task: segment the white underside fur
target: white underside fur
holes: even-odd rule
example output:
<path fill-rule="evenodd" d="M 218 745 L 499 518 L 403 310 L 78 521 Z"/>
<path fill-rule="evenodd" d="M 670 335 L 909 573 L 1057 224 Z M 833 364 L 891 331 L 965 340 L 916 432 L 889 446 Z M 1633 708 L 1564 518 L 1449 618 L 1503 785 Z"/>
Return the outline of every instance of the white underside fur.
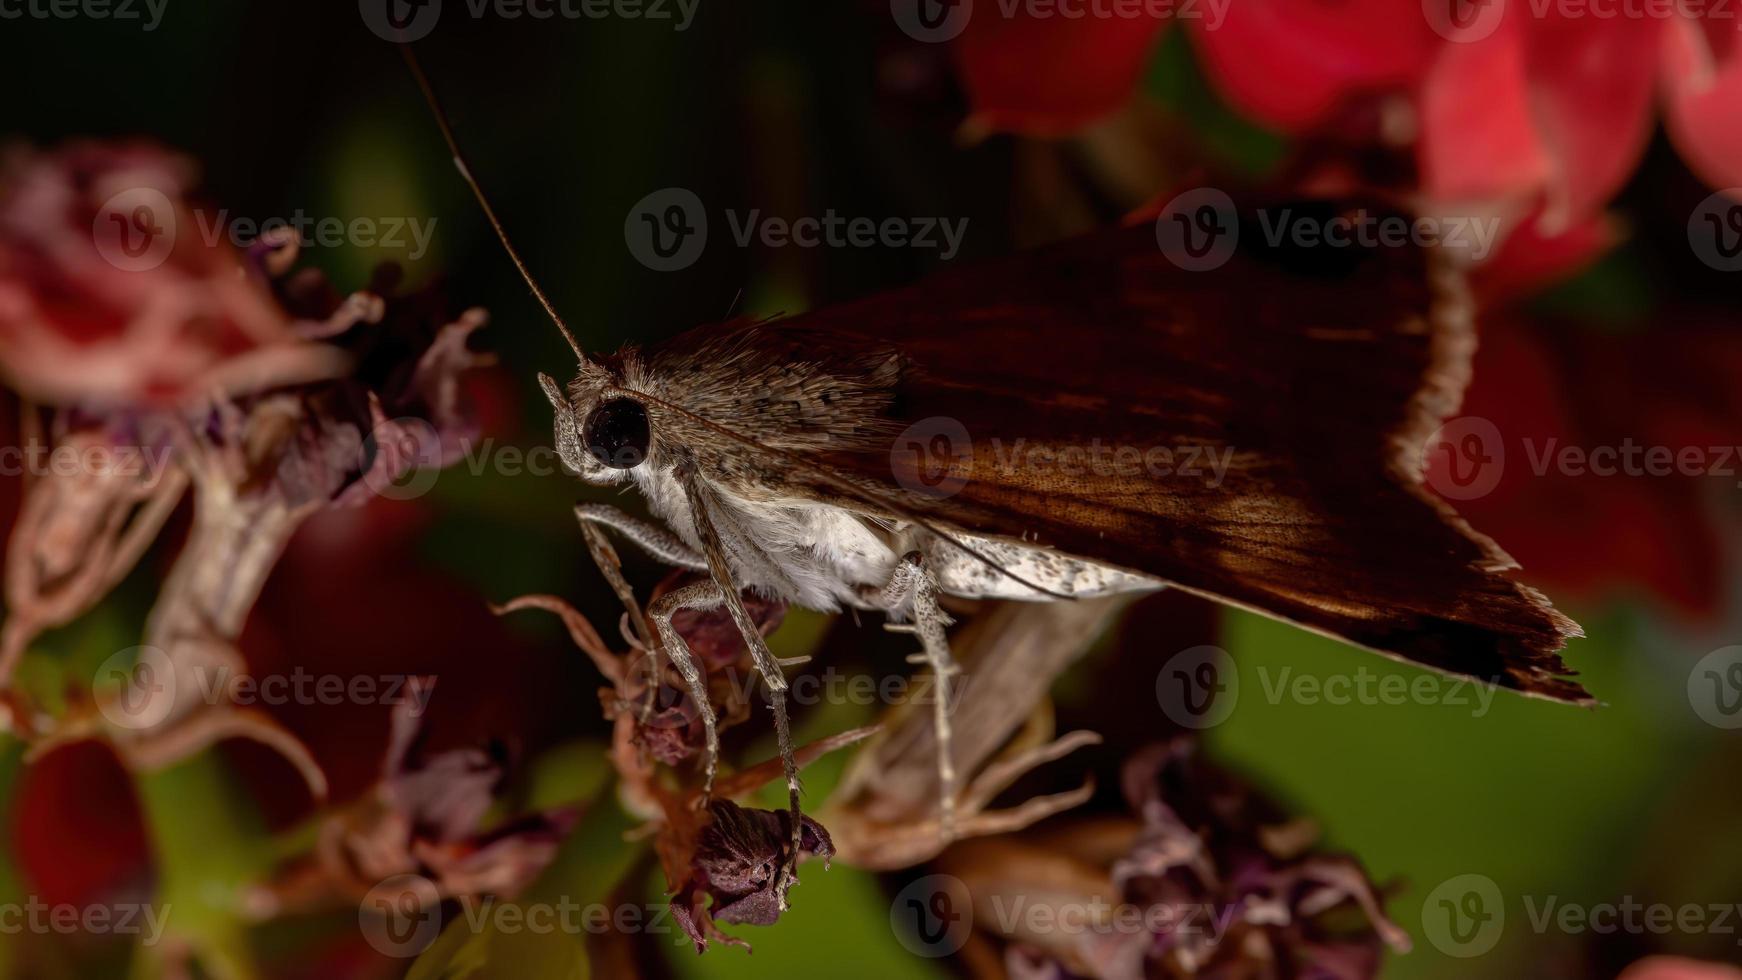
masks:
<path fill-rule="evenodd" d="M 952 537 L 991 561 L 996 568 L 920 528 L 905 525 L 883 526 L 840 507 L 799 499 L 770 502 L 746 500 L 719 488 L 716 492 L 733 519 L 716 521 L 739 585 L 816 611 L 877 607 L 876 597 L 891 577 L 902 554 L 919 549 L 943 592 L 960 597 L 1037 600 L 1053 598 L 1012 579 L 1012 575 L 1061 596 L 1086 597 L 1161 588 L 1156 579 L 1050 550 L 1009 541 L 955 533 Z M 677 481 L 663 474 L 635 472 L 635 480 L 653 512 L 691 546 L 700 549 L 688 501 Z"/>

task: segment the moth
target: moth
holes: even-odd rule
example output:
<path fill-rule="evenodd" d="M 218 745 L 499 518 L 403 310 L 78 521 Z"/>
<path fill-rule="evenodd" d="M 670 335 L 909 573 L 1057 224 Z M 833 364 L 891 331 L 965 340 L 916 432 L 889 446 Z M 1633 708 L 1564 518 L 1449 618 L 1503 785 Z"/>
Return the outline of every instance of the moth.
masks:
<path fill-rule="evenodd" d="M 459 167 L 516 264 L 574 350 L 580 364 L 568 384 L 538 376 L 555 414 L 555 445 L 566 466 L 589 484 L 634 486 L 658 523 L 593 503 L 575 509 L 601 568 L 621 595 L 627 592 L 599 531 L 608 529 L 666 563 L 708 574 L 708 580 L 665 595 L 648 610 L 658 647 L 688 684 L 706 729 L 706 781 L 711 787 L 719 744 L 701 674 L 670 620 L 679 609 L 725 608 L 737 623 L 768 687 L 794 815 L 801 805 L 786 716 L 782 670 L 743 607 L 745 589 L 820 611 L 879 611 L 913 633 L 941 688 L 954 673 L 940 596 L 1050 602 L 1172 587 L 1259 612 L 1400 660 L 1561 702 L 1591 703 L 1557 652 L 1580 628 L 1508 573 L 1516 564 L 1423 484 L 1424 447 L 1461 400 L 1475 343 L 1471 302 L 1453 258 L 1417 247 L 1309 248 L 1247 236 L 1223 265 L 1191 272 L 1160 246 L 1152 224 L 1115 228 L 975 267 L 957 268 L 920 284 L 804 315 L 703 325 L 662 344 L 597 357 L 582 350 L 526 269 L 470 172 L 427 80 L 407 53 Z M 947 697 L 935 698 L 942 835 L 951 834 L 955 787 Z M 1373 204 L 1308 202 L 1323 221 Z M 1178 465 L 1186 457 L 1220 461 L 1219 469 Z"/>

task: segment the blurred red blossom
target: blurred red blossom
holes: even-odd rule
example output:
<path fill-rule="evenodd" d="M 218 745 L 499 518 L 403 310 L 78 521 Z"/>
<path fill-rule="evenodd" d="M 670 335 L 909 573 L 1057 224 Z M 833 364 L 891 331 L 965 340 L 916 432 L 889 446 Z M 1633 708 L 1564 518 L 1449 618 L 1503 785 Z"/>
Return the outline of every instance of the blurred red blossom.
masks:
<path fill-rule="evenodd" d="M 1617 980 L 1742 980 L 1742 969 L 1727 965 L 1697 961 L 1678 957 L 1654 956 L 1630 965 Z"/>
<path fill-rule="evenodd" d="M 1253 0 L 1229 5 L 1221 17 L 1181 18 L 1213 83 L 1235 107 L 1269 126 L 1303 136 L 1332 124 L 1355 103 L 1384 103 L 1408 111 L 1386 134 L 1414 145 L 1426 209 L 1496 217 L 1511 227 L 1530 226 L 1544 239 L 1574 233 L 1588 249 L 1601 244 L 1588 227 L 1639 164 L 1661 104 L 1670 135 L 1693 170 L 1716 189 L 1742 186 L 1742 70 L 1727 20 L 1677 6 L 1656 16 L 1597 17 L 1584 7 L 1476 4 L 1467 18 L 1435 25 L 1421 5 L 1380 0 Z M 1154 17 L 1041 18 L 1021 6 L 1013 16 L 974 17 L 956 44 L 958 64 L 972 105 L 970 128 L 1049 136 L 1073 133 L 1128 102 L 1167 19 Z"/>
<path fill-rule="evenodd" d="M 214 670 L 228 689 L 248 678 L 236 642 L 266 580 L 303 520 L 323 509 L 422 493 L 425 477 L 457 460 L 474 429 L 466 375 L 489 360 L 469 349 L 469 337 L 486 322 L 482 309 L 451 315 L 439 288 L 404 290 L 397 266 L 379 266 L 365 289 L 343 294 L 314 269 L 296 269 L 297 243 L 288 232 L 264 235 L 244 250 L 231 245 L 215 213 L 189 195 L 193 168 L 186 160 L 146 144 L 76 143 L 52 152 L 13 150 L 0 164 L 0 374 L 28 400 L 20 428 L 31 448 L 88 451 L 130 451 L 153 464 L 128 470 L 88 465 L 33 474 L 7 548 L 5 628 L 0 634 L 0 688 L 34 637 L 81 614 L 115 586 L 156 538 L 188 486 L 193 488 L 192 525 L 147 619 L 142 656 L 167 672 L 168 683 L 135 678 L 119 702 L 104 692 L 57 719 L 12 696 L 6 725 L 27 737 L 65 740 L 103 731 L 133 766 L 166 765 L 220 739 L 242 736 L 266 743 L 295 763 L 317 796 L 325 778 L 306 749 L 264 712 L 201 693 L 199 678 Z M 35 401 L 47 403 L 51 422 L 44 428 Z"/>
<path fill-rule="evenodd" d="M 1541 584 L 1571 601 L 1592 603 L 1638 594 L 1656 596 L 1684 615 L 1708 621 L 1721 613 L 1726 571 L 1718 500 L 1735 489 L 1737 461 L 1725 462 L 1712 447 L 1730 447 L 1742 415 L 1733 379 L 1742 375 L 1742 340 L 1728 324 L 1683 312 L 1669 318 L 1677 326 L 1666 334 L 1601 335 L 1571 323 L 1513 315 L 1489 317 L 1461 417 L 1493 424 L 1483 467 L 1494 475 L 1491 489 L 1457 503 L 1473 523 L 1493 535 Z M 1452 456 L 1435 452 L 1428 457 L 1430 485 L 1445 487 Z M 1647 449 L 1691 461 L 1657 473 L 1643 469 Z M 1636 446 L 1631 472 L 1620 455 L 1613 474 L 1593 470 L 1603 452 L 1623 453 Z M 1601 388 L 1581 383 L 1584 378 L 1605 378 Z"/>
<path fill-rule="evenodd" d="M 246 387 L 270 368 L 279 382 L 330 375 L 337 366 L 324 350 L 299 344 L 294 322 L 275 301 L 263 275 L 221 237 L 204 233 L 209 219 L 188 193 L 196 171 L 191 161 L 146 143 L 77 142 L 49 152 L 13 147 L 0 156 L 0 375 L 30 398 L 58 404 L 167 404 L 214 390 Z"/>

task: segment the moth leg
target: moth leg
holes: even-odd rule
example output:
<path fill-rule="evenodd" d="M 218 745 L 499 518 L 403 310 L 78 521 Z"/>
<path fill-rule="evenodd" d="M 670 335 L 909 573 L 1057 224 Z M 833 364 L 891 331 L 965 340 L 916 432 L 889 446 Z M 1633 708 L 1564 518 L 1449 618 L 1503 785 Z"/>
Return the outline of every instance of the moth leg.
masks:
<path fill-rule="evenodd" d="M 912 633 L 920 640 L 923 652 L 910 661 L 926 663 L 935 678 L 933 712 L 940 793 L 940 834 L 946 844 L 955 837 L 958 778 L 954 762 L 949 697 L 952 678 L 960 671 L 950 653 L 946 629 L 953 621 L 938 604 L 938 585 L 919 551 L 912 551 L 904 555 L 883 591 L 882 598 L 885 610 L 900 610 L 910 599 L 912 603 L 912 624 L 888 625 L 892 631 Z"/>
<path fill-rule="evenodd" d="M 684 481 L 697 534 L 719 593 L 750 651 L 757 670 L 769 690 L 769 702 L 774 715 L 778 745 L 789 794 L 791 835 L 789 851 L 778 873 L 776 891 L 779 910 L 787 909 L 787 891 L 796 879 L 796 866 L 802 845 L 801 790 L 790 730 L 786 699 L 787 685 L 781 666 L 767 646 L 765 639 L 744 606 L 715 522 L 715 510 L 721 510 L 710 488 L 700 480 L 689 478 Z"/>
<path fill-rule="evenodd" d="M 647 686 L 638 715 L 644 724 L 651 717 L 657 696 L 659 676 L 658 643 L 651 630 L 633 590 L 622 574 L 620 558 L 600 528 L 606 526 L 617 530 L 646 549 L 646 540 L 656 540 L 666 532 L 609 506 L 578 503 L 575 513 L 591 557 L 625 608 L 632 628 L 646 653 Z"/>
<path fill-rule="evenodd" d="M 686 642 L 673 626 L 671 620 L 675 613 L 682 609 L 705 610 L 716 608 L 724 602 L 724 596 L 715 581 L 703 581 L 682 587 L 664 595 L 651 605 L 648 614 L 659 634 L 661 645 L 684 680 L 703 722 L 705 737 L 705 774 L 703 792 L 704 801 L 710 796 L 717 771 L 719 748 L 716 721 L 704 678 Z"/>
<path fill-rule="evenodd" d="M 707 560 L 668 530 L 653 522 L 638 518 L 610 505 L 591 503 L 576 504 L 575 515 L 584 528 L 589 525 L 611 529 L 636 545 L 649 555 L 666 564 L 694 571 L 708 571 Z"/>

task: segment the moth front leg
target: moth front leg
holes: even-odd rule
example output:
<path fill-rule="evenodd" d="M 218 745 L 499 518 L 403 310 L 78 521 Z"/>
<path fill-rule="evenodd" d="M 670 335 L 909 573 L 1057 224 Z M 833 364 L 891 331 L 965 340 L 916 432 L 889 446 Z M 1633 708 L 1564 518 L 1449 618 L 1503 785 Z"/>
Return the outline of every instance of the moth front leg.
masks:
<path fill-rule="evenodd" d="M 791 830 L 789 851 L 777 874 L 776 894 L 780 911 L 787 908 L 787 890 L 796 878 L 796 865 L 802 849 L 802 828 L 799 781 L 786 703 L 787 684 L 780 663 L 773 655 L 760 631 L 744 606 L 716 522 L 718 516 L 730 522 L 731 518 L 708 484 L 690 474 L 683 480 L 696 530 L 718 592 L 751 652 L 754 663 L 769 692 L 770 707 L 774 715 L 778 745 L 789 793 Z"/>
<path fill-rule="evenodd" d="M 652 714 L 659 685 L 659 650 L 664 642 L 652 634 L 641 606 L 621 571 L 620 560 L 601 529 L 610 528 L 637 545 L 657 560 L 687 569 L 706 571 L 706 561 L 670 532 L 654 523 L 637 518 L 609 505 L 581 503 L 576 505 L 575 512 L 591 557 L 626 609 L 631 625 L 647 654 L 648 681 L 647 692 L 640 709 L 641 720 L 645 723 Z M 708 762 L 710 781 L 716 760 L 711 753 Z"/>
<path fill-rule="evenodd" d="M 923 651 L 915 660 L 926 663 L 935 678 L 934 705 L 934 728 L 940 789 L 940 835 L 946 843 L 954 838 L 958 780 L 954 763 L 949 698 L 951 679 L 960 671 L 950 653 L 946 629 L 953 621 L 938 604 L 939 587 L 920 552 L 912 551 L 904 555 L 883 591 L 882 604 L 885 609 L 894 612 L 901 609 L 911 600 L 911 624 L 890 624 L 887 629 L 912 633 L 919 639 Z"/>
<path fill-rule="evenodd" d="M 707 560 L 668 530 L 653 522 L 638 518 L 612 506 L 604 504 L 582 503 L 575 506 L 575 515 L 584 527 L 591 526 L 609 528 L 635 544 L 650 556 L 663 563 L 693 571 L 708 571 Z"/>

